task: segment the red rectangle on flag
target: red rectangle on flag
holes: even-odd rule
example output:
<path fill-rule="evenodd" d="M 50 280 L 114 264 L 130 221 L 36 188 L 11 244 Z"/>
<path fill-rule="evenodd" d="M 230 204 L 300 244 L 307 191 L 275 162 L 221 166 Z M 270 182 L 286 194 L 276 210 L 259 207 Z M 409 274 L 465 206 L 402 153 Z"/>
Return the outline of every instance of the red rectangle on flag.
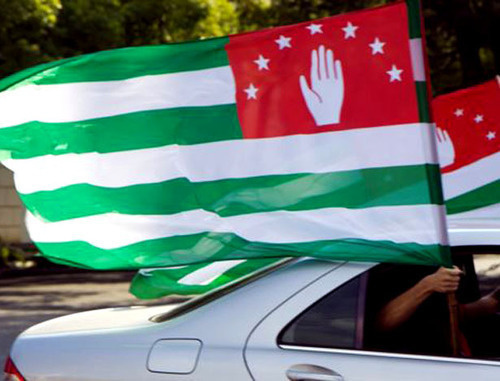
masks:
<path fill-rule="evenodd" d="M 308 134 L 329 131 L 419 122 L 418 106 L 410 51 L 407 8 L 404 2 L 289 26 L 275 28 L 254 33 L 232 36 L 226 48 L 235 79 L 238 113 L 244 136 L 248 138 L 270 137 L 297 134 Z"/>
<path fill-rule="evenodd" d="M 483 84 L 473 87 L 437 97 L 432 103 L 434 118 L 437 127 L 438 139 L 438 146 L 441 164 L 445 173 L 453 171 L 500 151 L 499 127 L 500 123 L 500 85 L 495 79 Z"/>

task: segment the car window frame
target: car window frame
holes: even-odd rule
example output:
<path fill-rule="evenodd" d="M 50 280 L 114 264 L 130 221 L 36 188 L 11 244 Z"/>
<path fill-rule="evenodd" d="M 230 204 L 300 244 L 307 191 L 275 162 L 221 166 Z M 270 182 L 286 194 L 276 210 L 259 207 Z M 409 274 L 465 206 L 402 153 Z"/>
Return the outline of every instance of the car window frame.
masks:
<path fill-rule="evenodd" d="M 280 343 L 279 339 L 287 328 L 293 321 L 333 292 L 355 278 L 360 277 L 367 276 L 370 270 L 377 264 L 373 263 L 374 266 L 338 285 L 328 293 L 319 298 L 311 303 L 280 329 L 278 334 L 275 339 L 277 347 L 284 350 L 298 350 L 310 352 L 321 352 L 341 354 L 348 354 L 368 356 L 392 358 L 411 359 L 429 361 L 450 362 L 455 363 L 480 365 L 500 367 L 500 359 L 496 360 L 467 357 L 449 356 L 443 356 L 427 354 L 400 353 L 396 352 L 387 352 L 362 349 L 319 347 Z M 468 245 L 462 246 L 452 247 L 453 255 L 484 254 L 495 254 L 500 255 L 500 245 L 492 245 L 478 246 Z M 360 327 L 356 324 L 356 336 Z M 366 287 L 364 297 L 366 299 Z"/>
<path fill-rule="evenodd" d="M 282 339 L 285 334 L 294 323 L 304 315 L 328 298 L 331 294 L 345 286 L 359 277 L 359 286 L 357 292 L 357 300 L 354 339 L 355 347 L 361 341 L 362 344 L 363 330 L 359 330 L 360 324 L 363 328 L 364 320 L 364 311 L 365 305 L 361 305 L 360 299 L 364 303 L 366 299 L 366 291 L 368 272 L 371 268 L 370 269 L 337 285 L 334 289 L 317 299 L 288 322 L 280 331 L 276 339 L 277 346 L 295 345 L 293 344 L 283 344 Z M 330 348 L 328 347 L 315 347 L 318 348 Z M 365 295 L 361 294 L 365 291 Z M 362 314 L 360 317 L 360 311 Z"/>

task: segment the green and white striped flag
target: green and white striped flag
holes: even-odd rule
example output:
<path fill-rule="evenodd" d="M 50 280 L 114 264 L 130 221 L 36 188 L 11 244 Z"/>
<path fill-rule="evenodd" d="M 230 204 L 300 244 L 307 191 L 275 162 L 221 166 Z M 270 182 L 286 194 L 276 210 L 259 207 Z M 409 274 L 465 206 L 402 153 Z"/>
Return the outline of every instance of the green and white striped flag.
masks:
<path fill-rule="evenodd" d="M 498 229 L 500 218 L 500 119 L 500 108 L 500 82 L 496 79 L 477 86 L 441 96 L 433 101 L 433 112 L 438 128 L 438 146 L 443 174 L 443 184 L 449 224 L 452 229 L 467 228 Z M 193 295 L 202 294 L 242 278 L 269 265 L 265 260 L 254 260 L 250 259 L 217 262 L 209 265 L 194 265 L 168 269 L 150 269 L 140 270 L 133 279 L 130 290 L 136 297 L 143 299 L 157 298 L 175 294 L 184 295 Z M 474 243 L 473 237 L 461 234 L 453 244 L 460 245 L 470 245 Z M 500 237 L 481 235 L 482 241 L 477 244 L 499 244 Z"/>
<path fill-rule="evenodd" d="M 448 263 L 448 248 L 433 126 L 429 123 L 424 64 L 417 1 L 410 1 L 319 20 L 223 38 L 187 43 L 112 50 L 68 59 L 27 70 L 0 81 L 0 147 L 9 158 L 2 162 L 14 171 L 16 187 L 28 210 L 27 225 L 31 237 L 46 257 L 59 262 L 99 269 L 163 267 L 226 260 L 303 255 L 341 259 L 434 264 Z"/>
<path fill-rule="evenodd" d="M 153 299 L 173 295 L 200 295 L 244 278 L 251 275 L 256 272 L 260 272 L 286 261 L 286 258 L 265 258 L 261 259 L 244 259 L 221 261 L 215 262 L 208 264 L 194 265 L 190 265 L 168 268 L 140 269 L 131 282 L 130 291 L 136 297 L 142 299 Z"/>

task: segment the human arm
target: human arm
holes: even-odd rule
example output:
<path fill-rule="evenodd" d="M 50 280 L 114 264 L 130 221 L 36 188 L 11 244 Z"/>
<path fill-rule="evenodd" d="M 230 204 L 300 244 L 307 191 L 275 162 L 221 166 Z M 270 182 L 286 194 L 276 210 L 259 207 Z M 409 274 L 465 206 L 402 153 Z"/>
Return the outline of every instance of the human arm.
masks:
<path fill-rule="evenodd" d="M 474 302 L 469 303 L 460 305 L 460 309 L 462 316 L 464 320 L 472 320 L 478 317 L 480 317 L 494 314 L 500 311 L 500 287 L 494 291 L 490 294 L 486 295 Z"/>
<path fill-rule="evenodd" d="M 442 267 L 434 273 L 425 277 L 412 287 L 395 298 L 386 304 L 377 315 L 376 325 L 379 330 L 384 331 L 389 331 L 396 328 L 409 319 L 421 304 L 431 295 L 435 292 L 446 293 L 455 292 L 459 285 L 461 270 L 456 267 L 452 269 Z"/>

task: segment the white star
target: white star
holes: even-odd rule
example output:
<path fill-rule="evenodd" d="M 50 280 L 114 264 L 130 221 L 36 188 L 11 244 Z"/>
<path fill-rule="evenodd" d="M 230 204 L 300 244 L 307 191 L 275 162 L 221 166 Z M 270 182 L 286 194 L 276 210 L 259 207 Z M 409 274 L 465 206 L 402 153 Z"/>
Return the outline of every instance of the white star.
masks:
<path fill-rule="evenodd" d="M 398 68 L 394 65 L 393 64 L 391 70 L 385 72 L 390 75 L 390 82 L 397 81 L 401 81 L 401 73 L 404 71 L 401 69 L 396 69 Z"/>
<path fill-rule="evenodd" d="M 462 109 L 456 109 L 454 113 L 454 114 L 456 117 L 460 117 L 463 116 L 464 112 L 464 110 Z"/>
<path fill-rule="evenodd" d="M 281 50 L 287 47 L 290 48 L 291 48 L 291 42 L 290 44 L 291 39 L 290 37 L 286 37 L 282 35 L 280 35 L 279 39 L 275 40 L 275 41 L 278 45 L 280 50 Z"/>
<path fill-rule="evenodd" d="M 359 28 L 358 26 L 354 26 L 351 22 L 348 22 L 347 26 L 341 29 L 345 32 L 345 39 L 347 39 L 351 37 L 354 38 L 356 37 L 355 33 L 358 28 Z"/>
<path fill-rule="evenodd" d="M 368 45 L 371 47 L 372 51 L 372 55 L 376 55 L 377 53 L 384 54 L 383 47 L 385 44 L 385 42 L 381 42 L 378 37 L 376 38 L 375 38 L 374 42 Z"/>
<path fill-rule="evenodd" d="M 322 25 L 320 24 L 310 24 L 310 25 L 306 27 L 306 28 L 310 30 L 310 34 L 313 35 L 317 33 L 323 33 L 322 29 L 321 31 Z"/>
<path fill-rule="evenodd" d="M 247 93 L 247 99 L 257 99 L 256 93 L 258 92 L 258 88 L 257 88 L 251 83 L 249 87 L 243 90 Z"/>
<path fill-rule="evenodd" d="M 496 138 L 496 132 L 491 131 L 490 130 L 486 136 L 488 140 L 492 140 L 492 139 Z"/>
<path fill-rule="evenodd" d="M 258 65 L 258 69 L 259 71 L 265 69 L 265 70 L 269 70 L 268 64 L 270 60 L 271 59 L 266 58 L 261 55 L 260 54 L 258 58 L 259 59 L 252 61 Z"/>
<path fill-rule="evenodd" d="M 474 119 L 475 123 L 479 123 L 483 122 L 484 118 L 484 116 L 480 114 L 477 114 Z"/>

